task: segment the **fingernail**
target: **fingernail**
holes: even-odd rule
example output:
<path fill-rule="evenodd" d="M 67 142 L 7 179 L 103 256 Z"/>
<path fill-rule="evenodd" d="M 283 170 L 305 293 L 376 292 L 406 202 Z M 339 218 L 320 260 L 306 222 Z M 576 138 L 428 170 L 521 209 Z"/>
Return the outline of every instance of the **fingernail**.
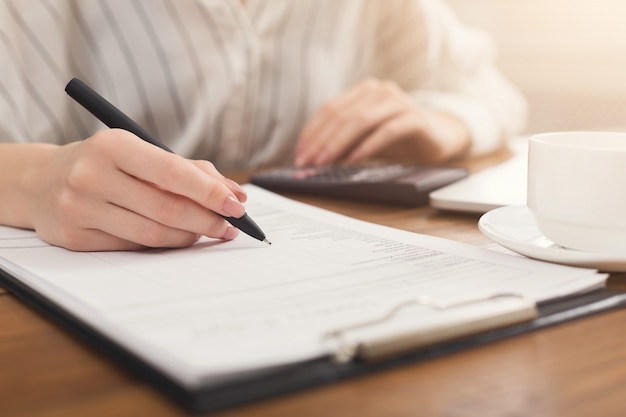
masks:
<path fill-rule="evenodd" d="M 228 178 L 225 178 L 226 182 L 228 183 L 230 188 L 235 192 L 242 193 L 240 194 L 247 195 L 246 191 L 236 182 L 235 181 Z"/>
<path fill-rule="evenodd" d="M 238 218 L 242 216 L 245 212 L 244 206 L 233 196 L 228 196 L 224 203 L 223 202 L 222 210 L 225 215 Z"/>
<path fill-rule="evenodd" d="M 239 230 L 237 228 L 230 226 L 226 229 L 226 230 L 222 237 L 222 239 L 227 240 L 231 240 L 235 239 L 238 235 L 239 234 Z"/>

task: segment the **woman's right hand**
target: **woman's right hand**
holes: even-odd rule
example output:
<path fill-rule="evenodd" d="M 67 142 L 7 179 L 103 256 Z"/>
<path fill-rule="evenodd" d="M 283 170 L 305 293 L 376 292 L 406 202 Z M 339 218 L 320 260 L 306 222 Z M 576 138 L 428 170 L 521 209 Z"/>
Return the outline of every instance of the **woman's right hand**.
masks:
<path fill-rule="evenodd" d="M 16 204 L 12 209 L 19 210 L 13 220 L 4 223 L 14 226 L 32 228 L 48 243 L 78 251 L 111 250 L 135 250 L 150 247 L 182 247 L 192 245 L 201 235 L 228 240 L 235 238 L 239 232 L 220 216 L 239 217 L 244 214 L 246 195 L 239 185 L 221 175 L 210 162 L 189 160 L 161 149 L 143 141 L 126 131 L 117 129 L 106 129 L 98 132 L 86 140 L 62 146 L 47 146 L 37 159 L 37 163 L 22 165 L 19 180 L 19 196 L 8 204 Z"/>

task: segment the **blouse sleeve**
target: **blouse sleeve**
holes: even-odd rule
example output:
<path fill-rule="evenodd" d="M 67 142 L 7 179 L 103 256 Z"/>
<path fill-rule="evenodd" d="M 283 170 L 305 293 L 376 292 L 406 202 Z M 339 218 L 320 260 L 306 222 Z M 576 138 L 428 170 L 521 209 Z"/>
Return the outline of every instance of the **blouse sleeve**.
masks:
<path fill-rule="evenodd" d="M 492 40 L 486 33 L 462 24 L 447 5 L 439 0 L 399 0 L 387 9 L 387 14 L 381 21 L 378 58 L 379 66 L 379 76 L 396 82 L 419 103 L 429 108 L 451 114 L 462 120 L 468 126 L 472 139 L 470 155 L 480 155 L 491 151 L 500 146 L 504 138 L 522 132 L 526 122 L 526 102 L 520 92 L 495 67 L 495 46 Z"/>

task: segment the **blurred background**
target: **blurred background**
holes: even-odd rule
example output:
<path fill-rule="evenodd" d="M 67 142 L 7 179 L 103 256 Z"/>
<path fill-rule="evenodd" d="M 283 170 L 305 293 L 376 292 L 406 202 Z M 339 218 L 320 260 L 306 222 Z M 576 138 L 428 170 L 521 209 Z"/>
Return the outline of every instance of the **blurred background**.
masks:
<path fill-rule="evenodd" d="M 626 1 L 622 0 L 447 0 L 463 22 L 490 32 L 498 46 L 498 64 L 503 73 L 520 88 L 529 102 L 529 116 L 527 133 L 532 133 L 562 130 L 626 130 Z"/>

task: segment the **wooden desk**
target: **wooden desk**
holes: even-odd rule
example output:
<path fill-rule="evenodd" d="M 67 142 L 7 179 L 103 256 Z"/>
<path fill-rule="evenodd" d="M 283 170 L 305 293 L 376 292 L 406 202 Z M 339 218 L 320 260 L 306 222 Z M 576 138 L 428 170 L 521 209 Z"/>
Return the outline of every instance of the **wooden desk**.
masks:
<path fill-rule="evenodd" d="M 487 346 L 365 377 L 328 385 L 213 414 L 220 416 L 360 416 L 447 416 L 535 416 L 623 416 L 626 412 L 626 310 L 619 310 L 491 344 Z M 180 416 L 186 414 L 149 386 L 98 354 L 6 292 L 0 292 L 0 416 Z M 477 230 L 477 216 L 439 213 L 430 208 L 406 209 L 311 198 L 299 198 L 304 201 L 359 218 L 407 230 L 449 238 L 501 250 Z M 609 286 L 626 289 L 626 274 L 615 274 L 609 281 Z M 491 161 L 474 161 L 470 167 L 476 169 Z"/>

